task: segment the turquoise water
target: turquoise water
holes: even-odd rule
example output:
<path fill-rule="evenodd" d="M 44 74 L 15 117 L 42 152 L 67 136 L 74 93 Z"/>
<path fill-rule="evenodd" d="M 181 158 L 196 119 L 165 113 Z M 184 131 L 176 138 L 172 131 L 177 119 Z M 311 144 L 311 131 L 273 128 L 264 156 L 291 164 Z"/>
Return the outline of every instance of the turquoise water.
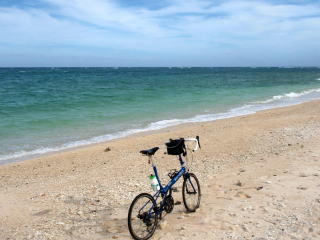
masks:
<path fill-rule="evenodd" d="M 112 139 L 128 135 L 132 133 L 161 128 L 186 122 L 200 122 L 252 113 L 258 110 L 294 104 L 320 98 L 320 68 L 314 68 L 0 68 L 0 162 L 13 161 L 24 157 Z"/>

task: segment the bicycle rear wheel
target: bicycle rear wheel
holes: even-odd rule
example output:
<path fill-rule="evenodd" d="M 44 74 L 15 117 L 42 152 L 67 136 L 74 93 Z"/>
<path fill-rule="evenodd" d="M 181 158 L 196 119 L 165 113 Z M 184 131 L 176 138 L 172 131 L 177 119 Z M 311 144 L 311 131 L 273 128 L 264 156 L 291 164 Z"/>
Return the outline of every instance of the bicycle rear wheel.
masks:
<path fill-rule="evenodd" d="M 182 193 L 184 205 L 187 210 L 187 211 L 192 212 L 196 211 L 197 207 L 198 209 L 200 205 L 201 194 L 200 185 L 198 180 L 194 173 L 187 173 L 184 178 L 182 189 Z"/>
<path fill-rule="evenodd" d="M 135 197 L 135 198 L 131 204 L 128 214 L 128 227 L 131 235 L 134 239 L 139 240 L 146 240 L 150 238 L 154 233 L 157 225 L 158 217 L 155 211 L 156 207 L 156 203 L 153 197 L 149 194 L 145 193 L 142 193 Z"/>

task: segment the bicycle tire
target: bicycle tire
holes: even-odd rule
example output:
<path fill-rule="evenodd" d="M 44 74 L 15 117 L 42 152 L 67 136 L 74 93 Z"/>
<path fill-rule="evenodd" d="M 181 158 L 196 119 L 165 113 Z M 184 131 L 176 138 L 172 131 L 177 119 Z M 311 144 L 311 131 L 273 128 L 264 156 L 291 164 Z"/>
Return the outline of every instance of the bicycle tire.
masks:
<path fill-rule="evenodd" d="M 135 197 L 130 206 L 128 213 L 128 225 L 129 231 L 132 237 L 136 240 L 146 240 L 152 237 L 156 229 L 158 220 L 158 216 L 156 212 L 155 213 L 156 203 L 154 199 L 150 194 L 146 193 L 141 193 Z M 147 230 L 147 234 L 144 236 L 139 236 L 138 231 L 134 225 L 132 220 L 137 220 L 137 222 L 145 226 Z M 143 204 L 145 204 L 145 206 L 141 208 L 140 208 L 139 212 L 135 213 L 133 212 L 136 205 L 141 199 Z M 146 208 L 143 213 L 139 213 L 144 208 Z M 148 211 L 152 211 L 149 214 Z"/>
<path fill-rule="evenodd" d="M 195 174 L 191 173 L 187 173 L 184 178 L 182 189 L 182 193 L 183 201 L 185 207 L 188 212 L 195 212 L 197 208 L 201 207 L 200 206 L 201 194 L 200 184 Z M 191 195 L 195 195 L 196 197 L 195 196 L 196 203 L 192 205 L 188 200 Z"/>

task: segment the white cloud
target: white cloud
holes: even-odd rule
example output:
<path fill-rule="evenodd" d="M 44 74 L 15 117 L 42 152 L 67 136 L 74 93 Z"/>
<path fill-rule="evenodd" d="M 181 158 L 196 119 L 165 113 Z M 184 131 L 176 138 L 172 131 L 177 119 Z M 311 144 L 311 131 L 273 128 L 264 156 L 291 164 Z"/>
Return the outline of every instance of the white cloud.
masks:
<path fill-rule="evenodd" d="M 57 6 L 59 9 L 60 13 L 67 17 L 86 23 L 94 24 L 94 25 L 105 28 L 108 28 L 112 30 L 124 31 L 128 31 L 132 33 L 137 33 L 152 34 L 159 35 L 163 30 L 158 25 L 156 21 L 151 16 L 149 11 L 141 10 L 128 10 L 121 8 L 117 6 L 111 1 L 94 0 L 71 0 L 67 1 L 61 0 L 47 0 L 50 4 Z"/>
<path fill-rule="evenodd" d="M 129 8 L 121 7 L 114 1 L 90 0 L 45 0 L 52 7 L 43 9 L 0 7 L 0 25 L 2 34 L 0 43 L 13 47 L 12 51 L 18 51 L 20 45 L 23 49 L 49 46 L 53 48 L 61 48 L 66 45 L 86 48 L 90 47 L 101 48 L 101 51 L 96 51 L 97 56 L 108 53 L 108 49 L 121 51 L 125 56 L 125 51 L 133 51 L 140 55 L 150 56 L 154 54 L 154 62 L 160 56 L 156 54 L 170 55 L 177 61 L 179 57 L 192 56 L 196 61 L 201 59 L 220 58 L 222 62 L 227 62 L 226 53 L 231 53 L 236 58 L 247 59 L 247 64 L 258 59 L 261 52 L 271 57 L 277 52 L 281 55 L 296 50 L 296 58 L 302 57 L 307 58 L 308 49 L 317 49 L 320 53 L 320 4 L 295 5 L 291 4 L 276 4 L 260 1 L 226 1 L 213 5 L 211 1 L 179 0 L 171 1 L 169 6 L 155 10 L 151 10 L 141 7 Z"/>

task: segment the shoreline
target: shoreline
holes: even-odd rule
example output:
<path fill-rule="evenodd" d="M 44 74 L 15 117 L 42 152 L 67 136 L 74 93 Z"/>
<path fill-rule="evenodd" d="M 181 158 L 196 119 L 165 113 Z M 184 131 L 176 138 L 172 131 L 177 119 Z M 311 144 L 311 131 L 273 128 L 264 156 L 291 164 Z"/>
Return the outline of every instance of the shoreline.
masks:
<path fill-rule="evenodd" d="M 200 210 L 193 214 L 186 214 L 183 205 L 175 205 L 173 213 L 162 221 L 162 229 L 157 230 L 154 239 L 176 239 L 186 236 L 193 240 L 217 238 L 225 239 L 233 235 L 248 239 L 253 235 L 259 239 L 290 239 L 308 237 L 316 240 L 320 235 L 317 219 L 320 215 L 319 195 L 320 159 L 320 151 L 318 147 L 320 142 L 320 101 L 313 101 L 292 106 L 261 111 L 254 114 L 210 122 L 192 123 L 144 133 L 91 146 L 0 166 L 0 238 L 20 240 L 24 239 L 88 239 L 92 240 L 113 239 L 130 239 L 126 222 L 128 208 L 133 198 L 140 192 L 151 192 L 148 176 L 152 170 L 145 157 L 138 154 L 140 150 L 157 146 L 161 146 L 155 157 L 161 180 L 167 181 L 167 171 L 180 165 L 174 156 L 164 154 L 164 143 L 170 138 L 194 136 L 199 135 L 202 149 L 193 154 L 194 158 L 188 160 L 189 166 L 199 179 L 201 184 L 203 197 Z M 174 195 L 174 200 L 182 202 L 181 191 Z M 181 190 L 181 180 L 176 187 Z M 308 215 L 308 210 L 312 209 L 313 215 Z M 106 147 L 110 147 L 110 151 L 104 152 Z M 278 221 L 282 224 L 271 224 Z"/>
<path fill-rule="evenodd" d="M 147 127 L 136 129 L 129 129 L 122 132 L 117 132 L 112 134 L 108 134 L 92 137 L 88 139 L 79 140 L 58 146 L 52 147 L 45 147 L 51 149 L 46 152 L 42 153 L 31 154 L 31 152 L 39 151 L 42 149 L 37 149 L 29 151 L 30 155 L 27 151 L 24 156 L 16 157 L 12 158 L 8 158 L 4 160 L 0 160 L 0 166 L 3 165 L 25 161 L 39 158 L 53 154 L 56 154 L 88 147 L 100 144 L 111 142 L 116 140 L 123 139 L 129 137 L 147 133 L 147 134 L 160 131 L 171 128 L 182 126 L 188 124 L 193 124 L 208 122 L 212 122 L 220 120 L 240 117 L 258 113 L 258 112 L 281 108 L 293 106 L 301 104 L 320 100 L 317 98 L 312 98 L 308 100 L 300 99 L 293 99 L 298 101 L 296 102 L 288 102 L 277 105 L 277 104 L 264 107 L 264 104 L 268 104 L 288 96 L 292 97 L 292 95 L 295 95 L 294 98 L 310 94 L 320 92 L 320 89 L 312 89 L 297 93 L 287 93 L 282 95 L 276 96 L 267 100 L 259 102 L 246 104 L 239 107 L 232 108 L 225 112 L 217 113 L 211 113 L 207 115 L 211 116 L 208 120 L 194 120 L 198 117 L 206 116 L 206 114 L 196 115 L 193 117 L 185 119 L 178 119 L 160 120 L 148 125 L 156 124 L 160 122 L 168 122 L 177 120 L 178 122 L 171 125 L 166 126 L 158 127 L 158 129 L 148 129 L 151 127 Z M 248 107 L 254 107 L 252 110 L 248 109 L 243 113 L 240 112 L 235 114 L 232 112 L 238 109 L 242 109 Z M 95 139 L 101 138 L 114 135 L 114 139 L 112 136 L 110 140 L 98 140 L 95 142 L 90 143 L 90 139 L 92 142 Z M 68 146 L 76 143 L 77 142 L 89 142 L 87 143 L 81 144 L 78 146 Z M 120 137 L 115 136 L 120 134 Z M 18 154 L 17 152 L 12 155 Z"/>

